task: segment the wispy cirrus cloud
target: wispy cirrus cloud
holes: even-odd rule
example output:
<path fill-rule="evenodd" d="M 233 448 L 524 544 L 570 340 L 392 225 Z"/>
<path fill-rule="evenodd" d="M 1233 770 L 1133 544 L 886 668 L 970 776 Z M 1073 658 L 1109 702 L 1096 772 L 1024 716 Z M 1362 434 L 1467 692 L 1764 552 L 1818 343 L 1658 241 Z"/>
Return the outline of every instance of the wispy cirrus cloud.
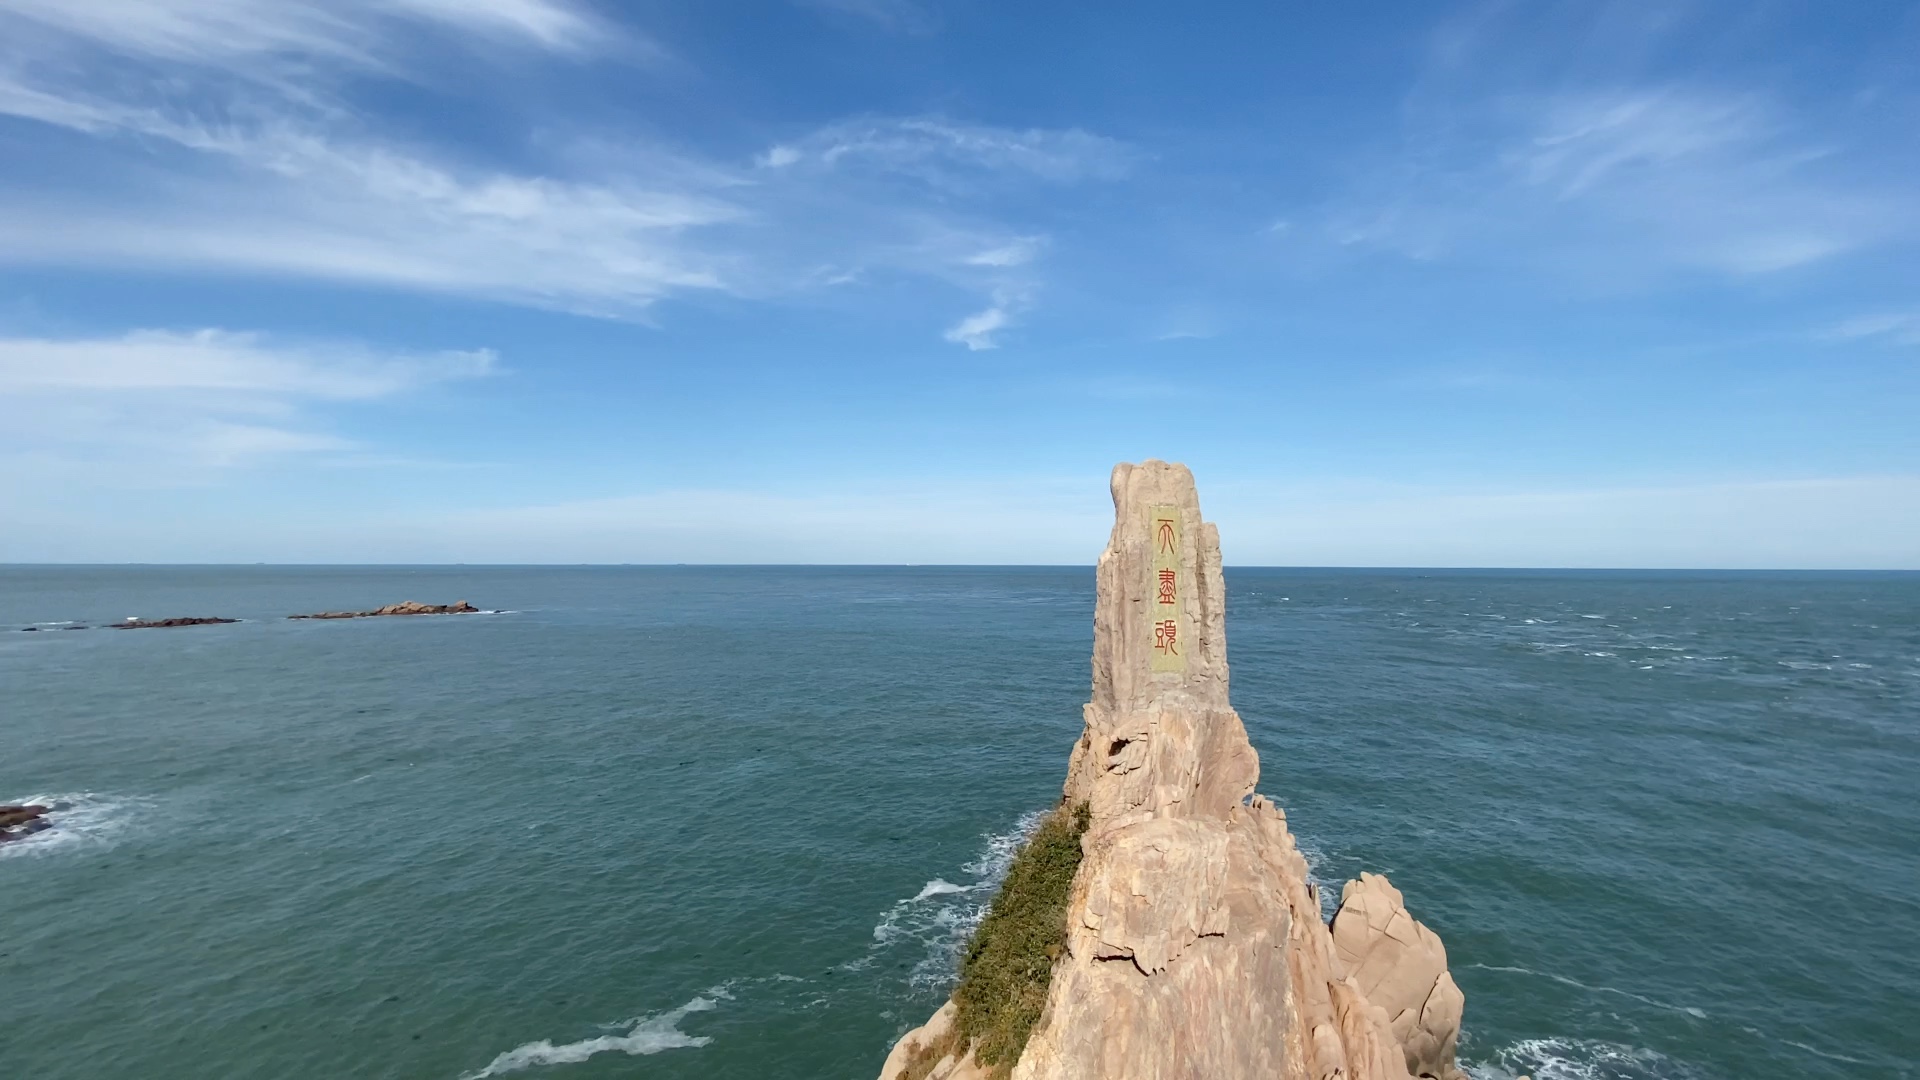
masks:
<path fill-rule="evenodd" d="M 1831 341 L 1859 341 L 1906 346 L 1920 346 L 1920 314 L 1908 312 L 1884 312 L 1847 319 L 1827 329 L 1818 336 Z"/>
<path fill-rule="evenodd" d="M 963 345 L 971 352 L 999 348 L 1001 334 L 1015 324 L 1017 316 L 1031 305 L 1031 293 L 1014 288 L 1004 287 L 995 289 L 988 307 L 965 317 L 944 332 L 944 340 Z"/>
<path fill-rule="evenodd" d="M 314 415 L 316 407 L 399 398 L 438 384 L 487 376 L 497 370 L 497 357 L 489 350 L 414 353 L 378 350 L 354 343 L 277 341 L 255 334 L 205 328 L 197 331 L 144 330 L 117 336 L 84 338 L 0 337 L 0 452 L 57 452 L 80 460 L 137 462 L 151 468 L 226 466 L 295 454 L 360 449 L 357 443 L 326 430 L 326 417 Z"/>
<path fill-rule="evenodd" d="M 971 352 L 996 348 L 998 344 L 997 335 L 1009 325 L 1012 317 L 1010 311 L 1006 307 L 997 303 L 983 310 L 967 316 L 948 329 L 943 335 L 946 341 L 965 345 Z"/>
<path fill-rule="evenodd" d="M 9 262 L 261 273 L 460 294 L 603 314 L 634 313 L 671 292 L 725 288 L 721 268 L 727 257 L 689 241 L 689 231 L 743 219 L 750 213 L 717 189 L 664 180 L 566 180 L 437 162 L 416 152 L 275 119 L 264 123 L 222 123 L 72 99 L 25 98 L 0 84 L 0 108 L 123 143 L 102 148 L 109 156 L 131 158 L 137 176 L 166 179 L 163 202 L 128 198 L 123 191 L 69 187 L 49 192 L 17 190 L 0 195 L 0 237 Z M 157 161 L 150 147 L 170 143 L 173 155 Z"/>
<path fill-rule="evenodd" d="M 1014 267 L 1029 263 L 1037 256 L 1045 242 L 1045 237 L 1020 237 L 1006 244 L 994 247 L 969 256 L 964 260 L 968 265 L 988 267 Z"/>
<path fill-rule="evenodd" d="M 61 0 L 0 0 L 0 16 L 17 35 L 34 37 L 36 45 L 92 45 L 125 58 L 195 65 L 251 74 L 269 73 L 264 63 L 296 57 L 368 68 L 395 68 L 398 31 L 424 29 L 518 46 L 578 53 L 615 38 L 613 31 L 587 8 L 570 0 L 107 0 L 72 3 Z"/>
<path fill-rule="evenodd" d="M 1517 7 L 1488 3 L 1441 27 L 1428 66 L 1407 99 L 1400 139 L 1364 161 L 1363 176 L 1320 218 L 1324 236 L 1349 249 L 1390 251 L 1415 259 L 1542 267 L 1621 285 L 1677 272 L 1749 277 L 1802 268 L 1920 236 L 1920 211 L 1900 178 L 1887 173 L 1879 142 L 1769 93 L 1764 84 L 1676 79 L 1649 59 L 1686 46 L 1695 28 L 1680 11 L 1651 12 L 1630 5 Z"/>
<path fill-rule="evenodd" d="M 1138 153 L 1121 141 L 1078 129 L 1014 129 L 961 123 L 937 117 L 872 117 L 836 123 L 768 149 L 761 161 L 774 168 L 877 169 L 896 175 L 913 177 L 940 188 L 957 189 L 1003 182 L 1009 175 L 1057 183 L 1121 179 L 1134 166 Z"/>
<path fill-rule="evenodd" d="M 34 50 L 0 47 L 0 114 L 85 136 L 33 179 L 0 184 L 0 263 L 271 275 L 458 295 L 609 317 L 642 318 L 663 298 L 713 292 L 765 300 L 863 281 L 873 271 L 924 277 L 986 296 L 1013 286 L 1031 292 L 1031 265 L 1046 237 L 1003 220 L 1023 186 L 1098 182 L 1123 176 L 1131 151 L 1121 143 L 1079 130 L 1004 129 L 931 117 L 870 117 L 829 125 L 739 163 L 622 135 L 618 155 L 563 155 L 549 163 L 501 165 L 380 131 L 334 87 L 358 79 L 394 77 L 397 51 L 437 34 L 451 40 L 505 40 L 570 60 L 602 41 L 595 16 L 569 0 L 421 0 L 323 5 L 287 0 L 166 0 L 82 10 L 44 0 L 0 0 L 0 34 L 17 29 L 67 58 L 51 65 Z M 415 32 L 388 34 L 398 20 Z"/>

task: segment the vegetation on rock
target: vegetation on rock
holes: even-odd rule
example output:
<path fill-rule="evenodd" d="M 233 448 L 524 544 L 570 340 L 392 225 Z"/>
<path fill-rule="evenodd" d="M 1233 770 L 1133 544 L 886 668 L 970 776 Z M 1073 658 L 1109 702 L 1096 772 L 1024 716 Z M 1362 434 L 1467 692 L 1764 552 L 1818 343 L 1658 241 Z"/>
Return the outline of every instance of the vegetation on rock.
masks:
<path fill-rule="evenodd" d="M 1084 803 L 1071 808 L 1064 805 L 1048 816 L 1013 859 L 1000 890 L 969 945 L 954 998 L 958 1010 L 954 1029 L 959 1046 L 971 1044 L 976 1060 L 1004 1076 L 1017 1061 L 1044 1009 L 1054 964 L 1067 944 L 1066 914 L 1073 880 L 1082 857 L 1080 838 L 1087 828 L 1089 809 Z"/>

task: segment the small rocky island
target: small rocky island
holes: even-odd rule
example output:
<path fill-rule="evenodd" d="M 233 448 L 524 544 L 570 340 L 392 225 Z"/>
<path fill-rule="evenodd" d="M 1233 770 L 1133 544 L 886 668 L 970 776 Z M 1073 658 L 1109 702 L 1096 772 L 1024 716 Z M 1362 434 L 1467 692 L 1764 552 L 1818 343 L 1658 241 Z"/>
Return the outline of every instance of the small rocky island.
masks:
<path fill-rule="evenodd" d="M 289 616 L 290 619 L 344 619 L 391 616 L 459 614 L 481 613 L 481 609 L 476 608 L 463 600 L 447 605 L 428 605 L 413 601 L 407 601 L 382 607 L 374 610 L 354 612 L 324 612 Z"/>
<path fill-rule="evenodd" d="M 51 827 L 51 823 L 44 818 L 51 808 L 43 805 L 25 804 L 21 805 L 0 805 L 0 843 L 21 839 Z"/>
<path fill-rule="evenodd" d="M 882 1068 L 881 1080 L 1462 1080 L 1454 1055 L 1464 1005 L 1438 935 L 1409 915 L 1402 893 L 1380 875 L 1346 882 L 1331 920 L 1279 805 L 1256 792 L 1260 761 L 1229 698 L 1221 553 L 1216 526 L 1203 520 L 1191 473 L 1181 464 L 1119 464 L 1110 479 L 1117 520 L 1097 568 L 1092 691 L 1057 809 L 1019 853 L 966 952 L 954 996 L 924 1025 L 901 1036 Z"/>
<path fill-rule="evenodd" d="M 463 600 L 448 604 L 432 605 L 410 600 L 365 611 L 333 611 L 287 616 L 295 620 L 328 620 L 394 616 L 463 614 L 486 613 Z M 129 617 L 125 622 L 102 624 L 115 629 L 162 628 L 237 623 L 239 619 L 220 617 L 181 617 L 152 620 Z M 85 630 L 87 625 L 73 624 L 58 627 L 63 630 Z M 26 632 L 39 632 L 43 627 L 29 626 L 22 629 Z"/>

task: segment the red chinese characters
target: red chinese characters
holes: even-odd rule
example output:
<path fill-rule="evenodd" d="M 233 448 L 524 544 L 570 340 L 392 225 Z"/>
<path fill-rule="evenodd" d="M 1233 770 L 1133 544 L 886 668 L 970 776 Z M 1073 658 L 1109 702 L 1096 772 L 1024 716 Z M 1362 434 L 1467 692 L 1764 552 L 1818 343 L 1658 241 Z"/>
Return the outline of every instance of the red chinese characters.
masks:
<path fill-rule="evenodd" d="M 1186 593 L 1192 588 L 1191 563 L 1185 561 L 1182 508 L 1171 505 L 1154 505 L 1147 519 L 1148 573 L 1144 581 L 1144 612 L 1152 627 L 1151 671 L 1158 673 L 1177 674 L 1186 670 L 1187 659 L 1182 653 L 1181 643 Z"/>
<path fill-rule="evenodd" d="M 1165 619 L 1155 622 L 1155 649 L 1163 654 L 1180 655 L 1177 646 L 1177 621 L 1173 619 Z"/>

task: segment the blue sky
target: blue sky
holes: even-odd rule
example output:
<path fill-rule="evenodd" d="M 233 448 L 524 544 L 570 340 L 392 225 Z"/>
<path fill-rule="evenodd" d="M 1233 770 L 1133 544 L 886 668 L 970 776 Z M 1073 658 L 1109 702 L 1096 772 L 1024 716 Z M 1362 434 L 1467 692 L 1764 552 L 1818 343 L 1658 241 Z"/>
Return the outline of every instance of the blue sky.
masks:
<path fill-rule="evenodd" d="M 1888 3 L 1026 4 L 892 0 L 617 4 L 584 0 L 0 0 L 0 561 L 1089 562 L 1104 541 L 1110 465 L 1155 456 L 1191 464 L 1233 564 L 1920 568 L 1920 6 Z"/>

